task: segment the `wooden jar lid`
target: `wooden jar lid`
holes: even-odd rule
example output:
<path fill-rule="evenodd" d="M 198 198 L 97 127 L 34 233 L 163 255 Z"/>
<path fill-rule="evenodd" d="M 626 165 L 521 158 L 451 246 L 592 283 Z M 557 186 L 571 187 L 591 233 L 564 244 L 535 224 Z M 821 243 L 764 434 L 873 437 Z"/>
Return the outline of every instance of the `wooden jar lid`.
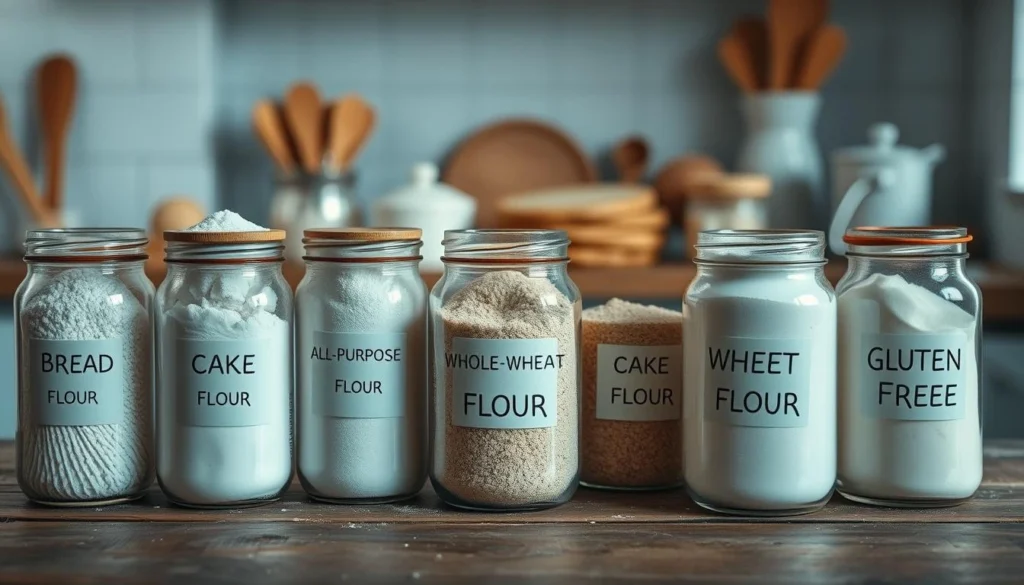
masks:
<path fill-rule="evenodd" d="M 209 244 L 240 244 L 274 242 L 284 241 L 286 235 L 285 230 L 273 229 L 254 231 L 190 231 L 180 230 L 166 231 L 162 234 L 166 242 L 175 242 Z"/>
<path fill-rule="evenodd" d="M 371 228 L 348 227 L 344 228 L 320 228 L 308 229 L 303 232 L 305 238 L 310 238 L 341 241 L 419 241 L 422 237 L 422 230 L 418 228 L 394 227 L 375 227 Z"/>

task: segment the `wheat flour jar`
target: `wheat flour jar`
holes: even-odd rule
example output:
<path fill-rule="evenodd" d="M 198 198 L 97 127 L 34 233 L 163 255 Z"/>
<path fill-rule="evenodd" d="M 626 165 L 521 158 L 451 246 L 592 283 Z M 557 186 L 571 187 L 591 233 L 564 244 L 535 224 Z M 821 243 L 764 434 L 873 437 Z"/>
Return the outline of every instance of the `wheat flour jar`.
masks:
<path fill-rule="evenodd" d="M 838 488 L 845 497 L 861 502 L 890 506 L 917 507 L 955 505 L 974 495 L 982 479 L 981 395 L 979 369 L 982 300 L 978 287 L 965 272 L 966 244 L 972 239 L 963 228 L 855 228 L 846 232 L 848 271 L 839 284 L 839 451 Z"/>
<path fill-rule="evenodd" d="M 426 395 L 426 288 L 418 270 L 422 230 L 401 228 L 342 228 L 305 230 L 306 274 L 296 291 L 297 340 L 297 474 L 305 490 L 315 499 L 343 503 L 379 503 L 410 498 L 420 491 L 425 481 L 428 449 Z"/>
<path fill-rule="evenodd" d="M 53 229 L 29 231 L 25 244 L 28 273 L 16 294 L 18 406 L 17 477 L 22 491 L 34 502 L 56 506 L 94 506 L 123 502 L 141 497 L 153 480 L 151 341 L 150 310 L 154 288 L 143 272 L 147 239 L 142 229 Z"/>
<path fill-rule="evenodd" d="M 832 494 L 836 471 L 836 300 L 831 286 L 824 276 L 824 235 L 817 231 L 791 230 L 713 230 L 700 233 L 697 245 L 697 273 L 684 299 L 684 417 L 685 481 L 694 500 L 703 507 L 722 512 L 756 515 L 784 515 L 810 512 L 821 508 Z"/>
<path fill-rule="evenodd" d="M 444 235 L 445 273 L 430 295 L 432 371 L 431 380 L 432 483 L 442 500 L 455 507 L 483 510 L 523 510 L 545 508 L 566 502 L 578 485 L 579 359 L 580 293 L 567 274 L 568 237 L 560 230 L 450 230 Z"/>
<path fill-rule="evenodd" d="M 218 212 L 185 231 L 165 231 L 167 276 L 159 288 L 156 303 L 157 392 L 157 477 L 169 500 L 183 506 L 215 508 L 255 505 L 277 499 L 289 483 L 291 473 L 292 323 L 292 294 L 281 272 L 284 231 L 264 229 L 231 212 Z"/>

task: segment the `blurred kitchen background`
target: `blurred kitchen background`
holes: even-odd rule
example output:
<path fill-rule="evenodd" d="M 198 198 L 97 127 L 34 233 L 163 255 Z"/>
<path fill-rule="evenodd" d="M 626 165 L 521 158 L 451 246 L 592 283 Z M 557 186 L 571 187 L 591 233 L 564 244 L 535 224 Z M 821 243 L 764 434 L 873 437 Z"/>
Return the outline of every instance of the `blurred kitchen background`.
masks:
<path fill-rule="evenodd" d="M 309 79 L 326 100 L 356 91 L 376 112 L 375 128 L 353 165 L 355 196 L 362 208 L 407 184 L 414 163 L 435 163 L 445 179 L 447 165 L 460 143 L 482 127 L 512 117 L 548 122 L 575 141 L 605 182 L 619 179 L 609 152 L 626 136 L 641 136 L 650 150 L 642 183 L 652 183 L 666 163 L 683 155 L 703 154 L 735 172 L 748 129 L 741 112 L 741 91 L 722 65 L 718 46 L 741 17 L 766 14 L 761 0 L 0 0 L 0 86 L 8 131 L 42 185 L 44 161 L 37 102 L 37 72 L 40 62 L 57 51 L 69 54 L 77 66 L 77 93 L 67 144 L 64 215 L 70 225 L 149 226 L 155 208 L 170 196 L 186 196 L 207 212 L 228 207 L 263 225 L 270 223 L 276 169 L 252 128 L 253 105 L 262 97 L 280 101 L 292 83 Z M 871 125 L 886 121 L 899 129 L 898 144 L 919 148 L 941 144 L 945 155 L 931 173 L 932 222 L 968 225 L 976 237 L 971 263 L 1002 301 L 985 323 L 986 433 L 990 436 L 1024 436 L 1018 417 L 1024 397 L 1024 208 L 1013 188 L 1024 190 L 1024 0 L 831 0 L 828 22 L 843 29 L 848 43 L 834 72 L 821 87 L 821 113 L 812 129 L 824 165 L 823 198 L 834 199 L 829 155 L 837 149 L 868 144 Z M 610 271 L 578 274 L 595 286 L 587 301 L 600 301 L 608 280 L 670 279 L 647 295 L 640 284 L 627 289 L 635 299 L 677 305 L 685 285 L 681 243 L 674 229 L 663 254 L 671 266 L 620 277 Z M 13 313 L 10 293 L 0 296 L 0 438 L 13 436 L 15 418 Z M 12 291 L 22 276 L 15 267 L 26 216 L 6 175 L 0 181 L 0 245 Z"/>

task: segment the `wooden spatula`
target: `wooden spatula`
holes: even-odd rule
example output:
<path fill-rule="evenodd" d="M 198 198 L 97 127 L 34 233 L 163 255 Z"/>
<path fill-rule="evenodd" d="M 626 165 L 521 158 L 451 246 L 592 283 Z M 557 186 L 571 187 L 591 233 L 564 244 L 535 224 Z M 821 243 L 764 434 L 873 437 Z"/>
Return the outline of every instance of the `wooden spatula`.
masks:
<path fill-rule="evenodd" d="M 264 99 L 256 102 L 252 112 L 252 124 L 255 133 L 270 155 L 279 170 L 286 175 L 294 173 L 296 166 L 290 150 L 287 133 L 276 104 L 268 100 Z"/>
<path fill-rule="evenodd" d="M 756 73 L 758 90 L 763 89 L 767 86 L 768 38 L 767 26 L 764 19 L 759 17 L 745 17 L 736 21 L 733 27 L 733 35 L 741 39 L 749 59 L 753 64 Z"/>
<path fill-rule="evenodd" d="M 63 185 L 67 134 L 71 125 L 77 93 L 77 71 L 73 61 L 66 55 L 55 55 L 45 60 L 40 66 L 37 76 L 37 97 L 44 149 L 45 175 L 44 191 L 46 204 L 53 210 L 60 210 L 63 203 Z"/>
<path fill-rule="evenodd" d="M 307 82 L 300 82 L 291 86 L 284 100 L 284 116 L 302 167 L 307 173 L 315 173 L 320 170 L 322 161 L 322 109 L 320 96 L 315 86 Z"/>
<path fill-rule="evenodd" d="M 736 84 L 745 92 L 757 92 L 760 87 L 756 67 L 743 40 L 733 33 L 721 39 L 718 44 L 718 56 L 723 65 Z"/>
<path fill-rule="evenodd" d="M 832 25 L 825 25 L 817 30 L 812 37 L 808 45 L 808 49 L 801 67 L 796 87 L 805 90 L 817 90 L 833 71 L 841 60 L 846 50 L 847 44 L 847 37 L 845 31 L 840 27 Z"/>
<path fill-rule="evenodd" d="M 827 0 L 770 0 L 767 12 L 769 47 L 768 88 L 774 90 L 781 90 L 794 87 L 796 81 L 797 73 L 806 44 L 814 32 L 826 23 L 828 8 Z"/>
<path fill-rule="evenodd" d="M 344 171 L 349 168 L 361 149 L 365 145 L 375 126 L 376 117 L 374 109 L 357 94 L 349 94 L 338 100 L 334 105 L 331 111 L 328 134 L 328 147 L 326 157 L 330 166 L 337 171 Z"/>
<path fill-rule="evenodd" d="M 35 223 L 42 227 L 56 227 L 59 223 L 56 216 L 40 197 L 32 177 L 31 171 L 11 135 L 2 101 L 0 101 L 0 163 L 7 172 L 13 183 L 15 190 L 27 207 Z"/>

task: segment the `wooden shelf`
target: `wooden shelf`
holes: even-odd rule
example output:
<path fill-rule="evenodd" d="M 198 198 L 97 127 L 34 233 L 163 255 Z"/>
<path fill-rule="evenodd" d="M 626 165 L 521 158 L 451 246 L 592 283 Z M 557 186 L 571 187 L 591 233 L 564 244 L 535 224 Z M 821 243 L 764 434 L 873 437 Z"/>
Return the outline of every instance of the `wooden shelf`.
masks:
<path fill-rule="evenodd" d="M 601 299 L 616 297 L 639 299 L 680 299 L 696 271 L 692 264 L 679 262 L 643 268 L 570 268 L 572 278 L 586 298 Z M 1006 322 L 1024 322 L 1024 271 L 1016 271 L 982 263 L 973 263 L 970 272 L 982 288 L 984 299 L 984 316 L 987 321 Z M 20 259 L 0 259 L 0 301 L 10 300 L 25 275 L 26 267 Z M 304 271 L 302 264 L 286 264 L 284 273 L 294 287 L 301 279 Z M 845 271 L 845 262 L 833 261 L 826 268 L 826 276 L 835 284 Z M 146 271 L 156 284 L 162 281 L 164 274 L 160 265 Z M 439 279 L 439 274 L 428 274 L 423 277 L 430 287 Z"/>

